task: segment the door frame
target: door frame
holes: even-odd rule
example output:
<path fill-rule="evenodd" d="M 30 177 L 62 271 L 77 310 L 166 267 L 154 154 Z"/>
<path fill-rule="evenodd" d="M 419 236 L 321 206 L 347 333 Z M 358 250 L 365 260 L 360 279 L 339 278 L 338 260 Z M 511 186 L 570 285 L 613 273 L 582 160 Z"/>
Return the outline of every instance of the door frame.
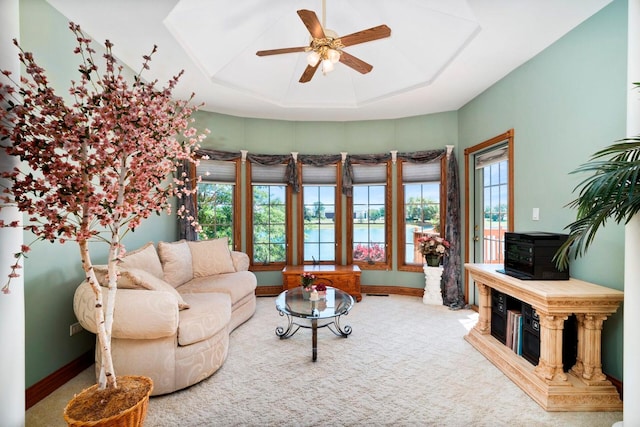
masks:
<path fill-rule="evenodd" d="M 471 246 L 475 243 L 472 241 L 473 231 L 471 228 L 471 215 L 474 215 L 475 199 L 474 206 L 470 206 L 470 187 L 472 183 L 470 176 L 475 174 L 475 164 L 470 164 L 472 158 L 475 154 L 507 140 L 508 150 L 508 222 L 507 231 L 513 231 L 514 219 L 514 131 L 513 128 L 505 132 L 464 150 L 465 178 L 465 192 L 464 196 L 465 210 L 465 223 L 464 227 L 466 235 L 464 251 L 464 263 L 470 263 Z M 469 298 L 470 278 L 468 272 L 464 276 L 464 293 L 465 303 L 469 303 Z M 473 182 L 474 187 L 476 182 Z"/>

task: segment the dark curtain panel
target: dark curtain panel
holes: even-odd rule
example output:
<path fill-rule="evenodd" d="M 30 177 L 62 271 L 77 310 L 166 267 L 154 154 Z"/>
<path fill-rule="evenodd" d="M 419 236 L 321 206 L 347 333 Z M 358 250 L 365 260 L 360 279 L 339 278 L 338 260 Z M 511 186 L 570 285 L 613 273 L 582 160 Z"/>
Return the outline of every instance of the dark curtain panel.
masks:
<path fill-rule="evenodd" d="M 377 164 L 389 161 L 391 158 L 391 153 L 385 153 L 381 154 L 361 154 L 347 155 L 344 163 L 342 182 L 342 192 L 346 197 L 351 197 L 353 193 L 353 172 L 352 163 L 365 164 Z"/>
<path fill-rule="evenodd" d="M 338 163 L 341 159 L 341 155 L 298 155 L 297 161 L 304 165 L 308 165 L 313 166 L 320 167 Z M 300 190 L 299 179 L 297 172 L 297 168 L 295 168 L 295 165 L 292 161 L 289 167 L 294 169 L 292 172 L 295 177 L 295 186 L 293 186 L 293 191 L 297 193 Z"/>
<path fill-rule="evenodd" d="M 272 166 L 287 163 L 287 167 L 285 173 L 285 179 L 288 185 L 291 186 L 294 192 L 299 192 L 299 181 L 295 164 L 292 154 L 279 155 L 261 154 L 251 154 L 250 152 L 247 156 L 247 161 L 265 166 Z M 251 176 L 246 178 L 250 180 Z"/>
<path fill-rule="evenodd" d="M 458 165 L 455 155 L 452 150 L 447 156 L 446 184 L 447 186 L 447 202 L 445 215 L 446 219 L 445 232 L 444 238 L 449 241 L 451 245 L 449 255 L 444 258 L 443 285 L 443 298 L 444 304 L 452 308 L 457 309 L 464 307 L 464 293 L 462 287 L 461 273 L 462 263 L 461 259 L 460 218 L 460 199 L 458 173 Z"/>
<path fill-rule="evenodd" d="M 425 151 L 411 152 L 397 153 L 397 159 L 406 161 L 414 163 L 427 163 L 439 160 L 446 154 L 446 150 L 441 149 L 439 150 L 429 150 Z"/>
<path fill-rule="evenodd" d="M 192 224 L 193 220 L 189 218 L 192 218 L 196 216 L 196 195 L 192 194 L 184 195 L 178 199 L 178 204 L 182 203 L 185 207 L 187 211 L 183 215 L 178 217 L 179 233 L 179 239 L 185 239 L 191 241 L 197 240 L 197 234 L 195 229 Z M 190 191 L 193 190 L 196 183 L 190 178 L 195 175 L 195 165 L 188 161 L 184 161 L 177 169 L 176 173 L 179 179 L 184 179 L 184 188 Z"/>
<path fill-rule="evenodd" d="M 247 153 L 247 161 L 261 165 L 266 166 L 270 166 L 282 164 L 294 161 L 291 154 L 278 155 L 264 154 L 257 154 Z"/>
<path fill-rule="evenodd" d="M 326 166 L 331 164 L 335 164 L 341 161 L 341 155 L 306 155 L 298 155 L 298 161 L 302 164 L 319 167 Z"/>
<path fill-rule="evenodd" d="M 200 149 L 195 153 L 201 157 L 205 157 L 211 160 L 225 161 L 229 161 L 234 160 L 241 158 L 241 152 L 229 152 L 220 150 L 204 149 Z"/>

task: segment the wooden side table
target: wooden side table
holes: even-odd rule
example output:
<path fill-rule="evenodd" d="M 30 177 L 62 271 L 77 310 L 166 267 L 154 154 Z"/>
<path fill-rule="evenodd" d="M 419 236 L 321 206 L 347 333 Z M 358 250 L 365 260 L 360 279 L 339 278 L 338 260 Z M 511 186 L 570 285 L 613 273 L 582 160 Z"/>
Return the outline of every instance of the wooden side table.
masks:
<path fill-rule="evenodd" d="M 358 302 L 362 299 L 360 282 L 361 270 L 357 265 L 288 265 L 282 270 L 283 278 L 283 290 L 286 290 L 301 286 L 301 275 L 306 272 L 315 274 L 318 278 L 318 283 L 324 283 L 325 285 L 340 289 L 352 295 Z"/>

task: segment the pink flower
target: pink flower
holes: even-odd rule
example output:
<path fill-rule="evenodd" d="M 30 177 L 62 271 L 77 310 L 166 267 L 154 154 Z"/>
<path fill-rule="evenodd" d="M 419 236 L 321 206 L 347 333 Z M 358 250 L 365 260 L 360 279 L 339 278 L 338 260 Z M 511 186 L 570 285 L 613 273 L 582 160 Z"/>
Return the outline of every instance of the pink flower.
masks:
<path fill-rule="evenodd" d="M 170 179 L 184 162 L 197 163 L 195 152 L 208 131 L 200 132 L 191 126 L 191 114 L 198 109 L 188 105 L 194 96 L 186 100 L 174 99 L 172 92 L 183 73 L 179 73 L 161 87 L 157 81 L 137 75 L 131 83 L 126 80 L 112 50 L 113 44 L 106 40 L 104 57 L 96 61 L 91 39 L 87 38 L 78 25 L 70 22 L 69 27 L 78 43 L 73 52 L 78 57 L 80 77 L 73 80 L 62 98 L 51 85 L 44 69 L 37 64 L 31 53 L 23 51 L 18 42 L 14 40 L 25 73 L 14 79 L 9 71 L 0 71 L 6 77 L 0 85 L 0 132 L 4 142 L 0 146 L 0 156 L 14 156 L 21 160 L 21 168 L 0 172 L 4 187 L 0 191 L 0 203 L 14 203 L 23 214 L 24 221 L 0 222 L 0 227 L 23 227 L 39 240 L 85 243 L 103 238 L 103 229 L 111 229 L 120 236 L 140 225 L 142 221 L 155 213 L 170 212 L 176 195 L 182 194 L 182 183 L 174 184 Z M 30 245 L 22 245 L 9 275 L 9 280 L 18 277 L 19 260 L 31 250 Z M 143 57 L 142 69 L 147 69 L 157 46 Z M 177 208 L 180 215 L 190 215 L 179 199 Z M 82 253 L 84 266 L 91 266 L 88 254 Z M 99 73 L 97 63 L 105 64 L 105 69 Z M 5 293 L 10 292 L 8 283 L 1 289 Z M 10 102 L 18 93 L 19 103 Z M 190 218 L 193 224 L 197 225 L 195 218 Z"/>

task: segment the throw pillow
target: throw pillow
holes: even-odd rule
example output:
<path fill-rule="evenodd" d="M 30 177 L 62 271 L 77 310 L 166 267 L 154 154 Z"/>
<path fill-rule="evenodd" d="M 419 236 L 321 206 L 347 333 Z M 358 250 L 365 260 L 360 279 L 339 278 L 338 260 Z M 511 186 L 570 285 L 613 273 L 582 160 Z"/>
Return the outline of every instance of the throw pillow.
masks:
<path fill-rule="evenodd" d="M 123 276 L 128 276 L 131 281 L 139 288 L 146 289 L 153 291 L 162 291 L 171 293 L 175 295 L 178 301 L 178 306 L 180 310 L 189 308 L 189 306 L 175 288 L 170 284 L 147 271 L 142 269 L 133 268 L 121 272 Z"/>
<path fill-rule="evenodd" d="M 158 253 L 162 264 L 164 275 L 164 280 L 174 287 L 180 286 L 193 278 L 192 257 L 191 252 L 186 240 L 182 240 L 174 243 L 162 242 L 158 242 Z"/>
<path fill-rule="evenodd" d="M 96 275 L 99 285 L 104 287 L 108 287 L 108 265 L 93 265 L 94 271 Z M 117 282 L 117 288 L 122 289 L 134 289 L 139 288 L 131 279 L 128 275 L 122 275 L 123 270 L 117 266 L 117 268 L 119 275 Z"/>
<path fill-rule="evenodd" d="M 150 242 L 138 249 L 131 252 L 126 252 L 119 264 L 121 269 L 130 269 L 134 268 L 146 270 L 159 278 L 163 279 L 163 271 L 159 256 L 154 246 L 153 242 Z"/>
<path fill-rule="evenodd" d="M 191 251 L 193 270 L 193 277 L 204 277 L 219 274 L 235 272 L 235 270 L 228 245 L 228 238 L 223 238 L 192 242 L 187 242 Z"/>

